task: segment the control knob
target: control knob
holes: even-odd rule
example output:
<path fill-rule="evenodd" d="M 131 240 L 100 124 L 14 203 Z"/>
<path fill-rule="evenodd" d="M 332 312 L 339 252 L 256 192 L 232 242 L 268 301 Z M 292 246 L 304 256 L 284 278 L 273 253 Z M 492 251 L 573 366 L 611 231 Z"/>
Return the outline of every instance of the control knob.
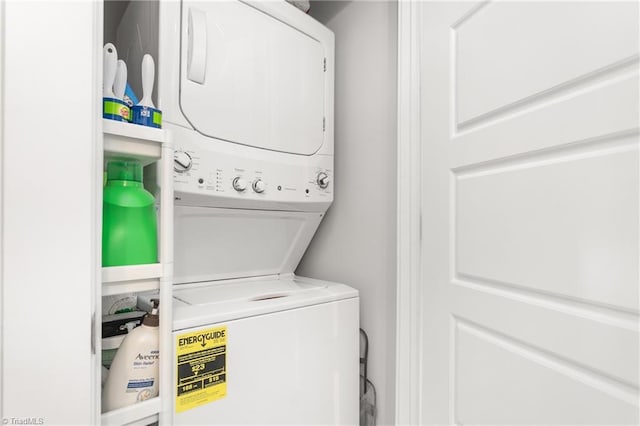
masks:
<path fill-rule="evenodd" d="M 247 184 L 246 180 L 238 176 L 234 178 L 232 185 L 235 190 L 239 192 L 243 192 L 246 188 Z"/>
<path fill-rule="evenodd" d="M 183 173 L 189 170 L 192 166 L 192 160 L 191 156 L 187 153 L 183 151 L 174 151 L 174 170 L 179 173 Z"/>
<path fill-rule="evenodd" d="M 317 176 L 317 183 L 320 188 L 325 189 L 328 187 L 330 180 L 328 175 L 324 172 L 320 172 Z"/>
<path fill-rule="evenodd" d="M 265 191 L 266 187 L 265 182 L 260 179 L 256 179 L 253 183 L 252 188 L 253 186 L 253 190 L 257 193 L 261 193 Z"/>

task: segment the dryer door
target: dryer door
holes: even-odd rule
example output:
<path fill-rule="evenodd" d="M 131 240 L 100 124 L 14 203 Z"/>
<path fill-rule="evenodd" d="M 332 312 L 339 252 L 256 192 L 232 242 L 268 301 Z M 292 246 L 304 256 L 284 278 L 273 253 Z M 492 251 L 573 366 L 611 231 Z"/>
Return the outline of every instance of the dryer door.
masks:
<path fill-rule="evenodd" d="M 237 1 L 182 1 L 181 58 L 181 84 L 180 103 L 184 116 L 198 132 L 208 136 L 240 144 L 295 154 L 310 155 L 319 150 L 323 143 L 325 77 L 324 66 L 325 50 L 320 42 L 290 25 L 251 5 Z M 266 2 L 260 9 L 294 7 L 283 2 Z M 300 13 L 300 20 L 312 19 Z"/>

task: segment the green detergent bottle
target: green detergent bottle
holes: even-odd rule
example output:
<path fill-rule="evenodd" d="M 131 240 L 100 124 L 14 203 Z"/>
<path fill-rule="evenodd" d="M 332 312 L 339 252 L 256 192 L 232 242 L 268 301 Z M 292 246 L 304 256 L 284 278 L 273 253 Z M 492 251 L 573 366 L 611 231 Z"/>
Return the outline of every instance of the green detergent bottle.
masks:
<path fill-rule="evenodd" d="M 107 165 L 107 180 L 103 195 L 102 266 L 114 266 L 157 263 L 158 256 L 157 217 L 155 207 L 155 200 L 151 193 L 145 190 L 142 183 L 142 165 L 135 161 L 118 161 L 109 161 Z"/>

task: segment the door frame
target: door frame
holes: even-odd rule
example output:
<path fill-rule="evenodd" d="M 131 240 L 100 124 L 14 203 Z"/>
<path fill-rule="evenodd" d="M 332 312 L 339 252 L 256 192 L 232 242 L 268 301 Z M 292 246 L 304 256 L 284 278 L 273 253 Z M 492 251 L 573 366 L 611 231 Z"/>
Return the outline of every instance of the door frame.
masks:
<path fill-rule="evenodd" d="M 4 316 L 3 311 L 3 294 L 4 284 L 3 280 L 4 274 L 3 266 L 4 250 L 3 251 L 4 242 L 3 225 L 4 221 L 3 217 L 4 207 L 4 184 L 3 180 L 4 172 L 4 122 L 5 106 L 4 95 L 5 75 L 4 54 L 0 54 L 0 394 L 4 396 L 3 361 L 3 340 L 1 336 L 4 336 L 3 321 Z M 0 1 L 0 52 L 6 52 L 5 41 L 5 20 L 4 15 L 5 5 L 5 1 Z M 0 418 L 4 419 L 3 402 L 3 398 L 0 396 Z"/>
<path fill-rule="evenodd" d="M 421 288 L 422 216 L 422 187 L 420 81 L 420 61 L 419 0 L 398 0 L 398 9 L 397 130 L 397 229 L 396 322 L 396 370 L 395 415 L 396 425 L 412 425 L 421 424 L 421 363 L 423 348 L 421 328 L 421 308 L 422 292 Z"/>

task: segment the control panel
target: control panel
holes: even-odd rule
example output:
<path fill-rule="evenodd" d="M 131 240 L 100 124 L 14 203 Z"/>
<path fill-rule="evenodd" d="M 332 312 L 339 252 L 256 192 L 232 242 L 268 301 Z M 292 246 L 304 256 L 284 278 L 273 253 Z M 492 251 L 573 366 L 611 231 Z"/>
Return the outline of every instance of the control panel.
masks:
<path fill-rule="evenodd" d="M 284 203 L 330 203 L 333 199 L 332 164 L 334 159 L 330 156 L 319 156 L 309 157 L 288 155 L 284 161 L 256 159 L 205 150 L 200 151 L 178 144 L 174 154 L 174 188 L 177 200 L 188 198 L 202 200 L 202 196 L 209 196 L 211 200 L 204 205 L 234 206 L 234 200 L 283 202 Z"/>

